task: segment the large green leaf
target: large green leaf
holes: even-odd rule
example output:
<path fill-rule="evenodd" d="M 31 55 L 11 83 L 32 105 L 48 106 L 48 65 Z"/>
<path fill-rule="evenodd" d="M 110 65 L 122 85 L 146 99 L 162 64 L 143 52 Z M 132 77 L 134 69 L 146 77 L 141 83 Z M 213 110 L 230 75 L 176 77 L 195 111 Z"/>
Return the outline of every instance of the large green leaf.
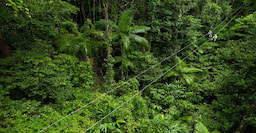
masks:
<path fill-rule="evenodd" d="M 130 27 L 130 33 L 135 33 L 133 34 L 140 33 L 145 33 L 145 32 L 150 30 L 150 27 L 144 26 L 132 26 L 134 27 Z"/>
<path fill-rule="evenodd" d="M 179 63 L 176 67 L 175 69 L 181 71 L 184 66 L 185 68 L 186 64 L 182 61 L 181 60 L 177 55 L 175 59 L 177 64 L 178 63 Z"/>
<path fill-rule="evenodd" d="M 175 71 L 169 71 L 165 76 L 165 77 L 178 76 L 178 73 Z"/>
<path fill-rule="evenodd" d="M 193 83 L 195 76 L 194 76 L 190 74 L 183 74 L 183 77 L 186 83 L 189 84 Z"/>
<path fill-rule="evenodd" d="M 150 47 L 150 46 L 146 38 L 142 37 L 139 36 L 134 34 L 130 34 L 130 36 L 129 34 L 130 38 L 136 42 L 141 44 L 146 47 Z"/>
<path fill-rule="evenodd" d="M 120 39 L 120 35 L 116 33 L 112 33 L 111 36 L 111 41 L 118 41 L 116 40 Z"/>
<path fill-rule="evenodd" d="M 196 129 L 195 133 L 209 133 L 208 129 L 207 128 L 203 123 L 199 122 L 195 125 L 195 131 Z"/>
<path fill-rule="evenodd" d="M 128 36 L 124 34 L 121 34 L 121 38 L 124 45 L 124 49 L 128 49 L 128 48 L 130 44 L 130 40 Z"/>
<path fill-rule="evenodd" d="M 176 57 L 176 63 L 180 63 L 176 66 L 175 70 L 171 71 L 168 73 L 167 74 L 165 77 L 176 76 L 180 77 L 179 78 L 182 82 L 182 83 L 186 84 L 190 84 L 194 82 L 194 79 L 197 78 L 193 75 L 191 74 L 197 72 L 202 72 L 203 70 L 197 68 L 191 67 L 187 67 L 187 64 L 185 62 L 181 61 L 182 60 L 178 57 Z"/>
<path fill-rule="evenodd" d="M 188 67 L 184 67 L 184 69 L 183 67 L 181 71 L 185 73 L 189 73 L 202 72 L 203 70 L 196 68 L 191 67 L 191 68 Z"/>
<path fill-rule="evenodd" d="M 122 61 L 122 57 L 120 56 L 115 56 L 114 59 L 114 63 L 113 61 L 114 65 L 116 63 L 118 63 Z"/>
<path fill-rule="evenodd" d="M 132 12 L 134 11 L 130 10 L 126 10 L 121 14 L 118 24 L 119 31 L 120 29 L 123 33 L 123 31 L 127 31 L 127 33 L 132 22 L 133 17 Z"/>

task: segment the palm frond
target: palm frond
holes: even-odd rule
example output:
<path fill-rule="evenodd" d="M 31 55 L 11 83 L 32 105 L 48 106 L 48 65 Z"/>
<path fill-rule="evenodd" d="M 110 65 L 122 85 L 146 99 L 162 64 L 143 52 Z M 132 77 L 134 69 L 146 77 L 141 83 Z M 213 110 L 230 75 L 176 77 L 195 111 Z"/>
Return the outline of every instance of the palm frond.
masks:
<path fill-rule="evenodd" d="M 199 122 L 195 125 L 195 127 L 196 133 L 209 133 L 209 132 L 207 128 L 203 123 Z"/>
<path fill-rule="evenodd" d="M 128 36 L 124 34 L 121 34 L 121 38 L 124 45 L 124 49 L 128 49 L 128 48 L 130 45 L 130 40 Z"/>
<path fill-rule="evenodd" d="M 192 68 L 184 67 L 182 70 L 182 72 L 187 73 L 193 73 L 197 72 L 201 72 L 204 71 L 198 68 L 190 67 Z"/>
<path fill-rule="evenodd" d="M 122 57 L 120 56 L 115 56 L 114 59 L 113 63 L 116 64 L 114 63 L 118 63 L 122 61 Z"/>
<path fill-rule="evenodd" d="M 175 71 L 169 71 L 165 76 L 165 77 L 178 76 L 178 73 Z"/>
<path fill-rule="evenodd" d="M 130 32 L 131 33 L 135 34 L 140 33 L 144 33 L 150 30 L 150 27 L 144 26 L 134 26 L 129 28 L 131 29 L 129 30 Z"/>
<path fill-rule="evenodd" d="M 183 77 L 187 85 L 188 84 L 191 85 L 189 84 L 193 83 L 195 76 L 194 76 L 190 74 L 183 74 Z"/>
<path fill-rule="evenodd" d="M 181 60 L 177 55 L 175 59 L 176 63 L 179 63 L 176 67 L 175 69 L 180 71 L 180 69 L 181 71 L 183 67 L 187 65 L 182 61 Z"/>
<path fill-rule="evenodd" d="M 131 10 L 126 10 L 121 14 L 118 24 L 118 28 L 122 31 L 128 31 L 133 19 L 133 11 Z"/>
<path fill-rule="evenodd" d="M 113 33 L 110 35 L 111 41 L 113 41 L 114 42 L 120 39 L 120 35 L 115 33 Z"/>
<path fill-rule="evenodd" d="M 146 38 L 133 34 L 131 34 L 129 35 L 131 39 L 138 43 L 143 45 L 144 46 L 148 48 L 149 46 L 150 48 L 150 46 Z"/>

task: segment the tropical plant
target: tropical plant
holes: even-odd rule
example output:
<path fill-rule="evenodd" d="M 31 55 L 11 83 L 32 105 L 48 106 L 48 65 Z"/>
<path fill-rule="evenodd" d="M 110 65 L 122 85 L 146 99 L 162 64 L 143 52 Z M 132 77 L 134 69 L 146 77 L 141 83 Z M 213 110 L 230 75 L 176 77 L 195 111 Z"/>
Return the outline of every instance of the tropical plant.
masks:
<path fill-rule="evenodd" d="M 109 131 L 113 132 L 122 133 L 122 131 L 118 128 L 120 128 L 120 124 L 122 123 L 126 123 L 125 122 L 124 120 L 117 120 L 116 122 L 110 123 L 105 123 L 100 125 L 99 128 L 100 130 L 106 133 Z"/>
<path fill-rule="evenodd" d="M 146 38 L 136 35 L 139 33 L 146 33 L 150 28 L 146 26 L 142 26 L 132 25 L 133 15 L 133 11 L 131 10 L 125 10 L 121 15 L 119 19 L 118 24 L 113 26 L 113 32 L 111 38 L 113 43 L 114 42 L 118 42 L 116 43 L 120 45 L 121 56 L 121 61 L 120 58 L 120 57 L 116 57 L 117 61 L 116 62 L 120 61 L 121 62 L 122 62 L 121 69 L 121 79 L 124 79 L 124 69 L 127 69 L 130 64 L 131 64 L 127 57 L 127 52 L 130 46 L 132 40 L 133 41 L 139 44 L 141 44 L 145 47 L 149 47 L 150 46 Z"/>
<path fill-rule="evenodd" d="M 175 69 L 168 72 L 165 76 L 166 77 L 170 77 L 175 76 L 179 78 L 184 84 L 188 84 L 189 85 L 193 83 L 196 78 L 193 74 L 194 73 L 198 72 L 202 72 L 203 70 L 193 67 L 188 67 L 188 66 L 185 62 L 181 61 L 179 57 L 176 57 L 176 63 L 180 63 L 175 67 Z"/>
<path fill-rule="evenodd" d="M 56 46 L 58 51 L 61 52 L 79 57 L 85 57 L 88 62 L 89 60 L 90 64 L 93 64 L 93 57 L 96 58 L 98 50 L 103 48 L 101 41 L 103 40 L 103 32 L 101 31 L 95 30 L 95 27 L 90 20 L 87 20 L 81 28 L 81 32 L 83 33 L 78 32 L 76 33 L 68 33 L 60 35 L 54 42 Z M 77 30 L 76 26 L 73 30 Z M 73 26 L 68 26 L 71 27 Z"/>

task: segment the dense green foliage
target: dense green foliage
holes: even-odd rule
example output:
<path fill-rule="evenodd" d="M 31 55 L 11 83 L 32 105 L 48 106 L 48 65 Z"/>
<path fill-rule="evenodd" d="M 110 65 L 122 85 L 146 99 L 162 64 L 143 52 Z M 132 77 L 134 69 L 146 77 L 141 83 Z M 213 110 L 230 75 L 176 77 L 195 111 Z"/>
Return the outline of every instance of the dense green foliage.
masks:
<path fill-rule="evenodd" d="M 140 132 L 203 133 L 234 132 L 239 133 L 256 132 L 256 37 L 256 0 L 118 0 L 13 0 L 2 0 L 0 4 L 0 117 L 0 132 L 38 132 L 45 128 L 44 132 L 83 132 L 93 126 L 88 132 Z M 206 34 L 210 30 L 214 30 L 213 34 L 219 32 L 217 42 L 210 41 L 193 53 L 193 49 L 197 48 L 210 38 L 206 36 L 196 42 L 198 38 Z M 146 86 L 159 77 L 176 63 L 180 63 L 174 68 L 152 85 Z M 193 42 L 196 43 L 179 53 L 173 54 Z M 149 87 L 132 99 L 129 99 L 145 87 Z M 238 10 L 241 10 L 234 20 L 228 23 Z M 158 65 L 156 64 L 172 54 L 172 57 Z M 151 69 L 140 75 L 135 76 L 151 67 Z M 107 118 L 101 119 L 114 110 Z M 130 101 L 120 107 L 126 100 Z M 94 126 L 97 121 L 103 120 Z M 90 103 L 95 98 L 99 99 Z"/>

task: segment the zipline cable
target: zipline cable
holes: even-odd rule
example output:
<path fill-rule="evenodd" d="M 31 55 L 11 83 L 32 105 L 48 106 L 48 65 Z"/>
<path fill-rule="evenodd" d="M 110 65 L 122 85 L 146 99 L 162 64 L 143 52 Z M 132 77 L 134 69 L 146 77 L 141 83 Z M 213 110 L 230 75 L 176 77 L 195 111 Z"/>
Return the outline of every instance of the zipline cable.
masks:
<path fill-rule="evenodd" d="M 189 44 L 181 49 L 177 51 L 171 55 L 167 57 L 161 61 L 152 66 L 138 74 L 132 78 L 131 78 L 128 80 L 127 80 L 121 84 L 114 88 L 110 90 L 104 94 L 96 98 L 90 102 L 74 111 L 65 116 L 51 124 L 39 131 L 36 133 L 39 133 L 45 130 L 59 122 L 73 114 L 77 112 L 91 104 L 95 102 L 101 98 L 107 95 L 118 88 L 122 86 L 126 83 L 134 79 L 143 74 L 151 69 L 167 60 L 173 56 L 177 54 L 190 46 L 195 43 L 202 39 L 204 37 L 208 35 L 209 34 L 206 34 L 202 36 L 195 41 Z M 216 29 L 224 22 L 234 14 L 235 12 L 234 13 L 221 22 L 217 27 L 215 27 L 213 31 Z M 241 5 L 239 9 L 242 7 Z"/>
<path fill-rule="evenodd" d="M 100 122 L 113 113 L 123 106 L 125 104 L 135 97 L 136 96 L 147 88 L 158 80 L 166 74 L 171 70 L 174 68 L 184 60 L 190 56 L 194 53 L 200 48 L 206 44 L 208 42 L 209 42 L 210 39 L 209 39 L 197 48 L 191 53 L 185 57 L 173 66 L 160 76 L 150 83 L 145 87 L 138 92 L 134 95 L 131 97 L 126 101 L 120 105 L 108 114 L 94 124 L 90 127 L 85 130 L 84 133 L 88 131 Z M 222 29 L 218 31 L 217 34 L 221 31 L 236 17 L 242 10 L 240 10 L 230 21 L 221 28 Z"/>

